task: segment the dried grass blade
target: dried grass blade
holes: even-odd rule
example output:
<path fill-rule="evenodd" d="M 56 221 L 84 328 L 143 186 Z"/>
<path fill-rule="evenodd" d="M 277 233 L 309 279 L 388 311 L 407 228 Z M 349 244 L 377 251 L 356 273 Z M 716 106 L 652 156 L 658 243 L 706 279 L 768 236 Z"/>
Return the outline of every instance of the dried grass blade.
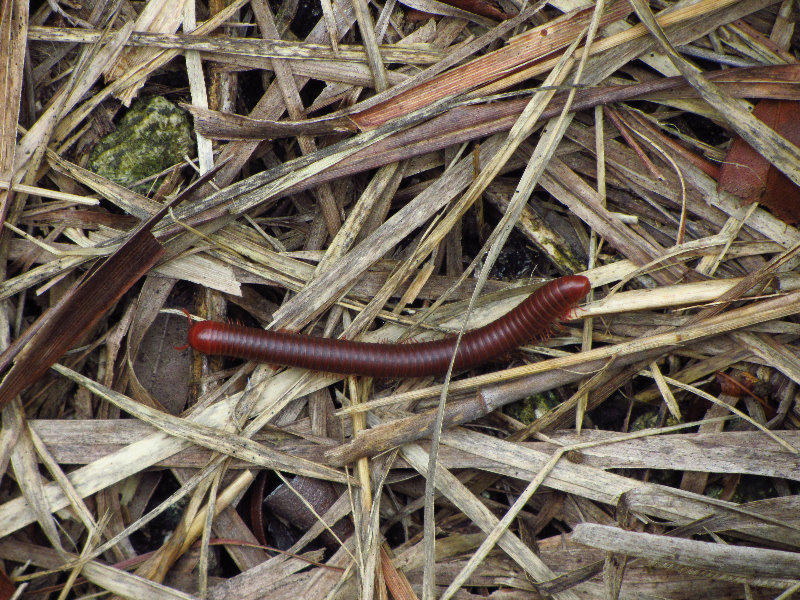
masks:
<path fill-rule="evenodd" d="M 24 173 L 23 169 L 30 168 L 29 161 L 50 144 L 53 138 L 60 140 L 59 127 L 62 128 L 75 117 L 74 107 L 84 96 L 101 76 L 103 67 L 122 51 L 127 40 L 133 29 L 133 23 L 128 23 L 118 30 L 113 32 L 108 40 L 99 37 L 98 42 L 105 42 L 99 48 L 85 49 L 84 54 L 69 79 L 59 91 L 57 98 L 42 114 L 20 140 L 17 150 L 18 157 L 14 182 L 21 180 Z"/>
<path fill-rule="evenodd" d="M 46 537 L 58 554 L 63 556 L 64 552 L 56 525 L 56 521 L 52 514 L 44 495 L 44 483 L 38 467 L 36 455 L 30 432 L 24 424 L 24 411 L 20 401 L 16 399 L 12 405 L 6 413 L 12 421 L 11 427 L 15 428 L 18 432 L 18 438 L 11 454 L 11 463 L 16 479 L 25 499 L 29 504 Z"/>
<path fill-rule="evenodd" d="M 440 465 L 436 465 L 436 474 L 437 490 L 452 502 L 486 533 L 490 532 L 499 524 L 499 519 L 458 480 L 455 476 Z M 555 574 L 513 533 L 506 530 L 498 541 L 499 545 L 527 572 L 537 581 L 544 581 L 554 578 Z M 428 455 L 422 448 L 414 444 L 407 444 L 401 451 L 403 458 L 425 477 L 431 477 L 427 471 Z M 565 591 L 554 596 L 565 600 L 577 598 L 573 592 Z"/>
<path fill-rule="evenodd" d="M 388 88 L 386 69 L 378 47 L 378 42 L 376 37 L 374 24 L 366 0 L 353 0 L 353 4 L 359 29 L 364 47 L 373 77 L 375 89 L 379 92 L 383 91 Z"/>
<path fill-rule="evenodd" d="M 795 481 L 800 480 L 800 456 L 789 452 L 777 444 L 765 439 L 762 433 L 757 431 L 721 431 L 693 433 L 668 433 L 678 427 L 685 428 L 688 424 L 656 429 L 659 435 L 639 439 L 619 440 L 619 432 L 595 430 L 584 430 L 578 437 L 573 430 L 560 430 L 549 433 L 549 437 L 563 444 L 574 444 L 587 440 L 605 440 L 609 444 L 581 450 L 583 464 L 603 469 L 673 469 L 679 471 L 695 470 L 710 473 L 732 474 L 736 473 L 785 478 Z M 700 420 L 701 428 L 707 426 L 721 426 L 735 417 L 726 412 L 726 416 Z M 800 443 L 800 434 L 795 431 L 780 430 L 778 435 L 793 445 Z M 542 442 L 526 444 L 531 448 L 545 447 Z M 459 467 L 470 464 L 465 461 L 457 463 Z"/>
<path fill-rule="evenodd" d="M 518 36 L 502 48 L 462 66 L 457 67 L 418 86 L 395 96 L 390 100 L 349 116 L 363 129 L 371 129 L 432 102 L 457 95 L 498 79 L 517 69 L 528 65 L 554 52 L 567 48 L 588 25 L 593 14 L 594 8 L 589 8 L 566 15 Z M 604 14 L 601 23 L 606 25 L 623 18 L 630 13 L 630 8 L 625 1 L 616 1 Z"/>
<path fill-rule="evenodd" d="M 588 351 L 510 369 L 503 372 L 480 376 L 450 384 L 450 392 L 472 390 L 516 377 L 521 377 L 563 368 L 581 366 L 592 361 L 623 357 L 659 348 L 664 348 L 696 339 L 717 335 L 754 324 L 784 317 L 800 311 L 800 292 L 794 292 L 783 297 L 755 303 L 683 328 L 678 332 L 663 333 Z M 396 420 L 362 433 L 357 439 L 327 451 L 326 456 L 330 464 L 337 466 L 348 463 L 359 457 L 380 452 L 401 443 L 410 442 L 430 434 L 435 414 L 431 411 Z M 454 425 L 465 423 L 486 413 L 487 408 L 480 394 L 475 401 L 461 405 L 448 418 L 449 424 Z M 435 397 L 441 393 L 442 386 L 438 385 L 407 394 L 406 401 Z M 676 381 L 674 385 L 684 386 Z"/>
<path fill-rule="evenodd" d="M 676 420 L 680 421 L 682 417 L 681 416 L 680 409 L 675 398 L 670 389 L 656 361 L 650 363 L 651 373 L 666 405 L 670 413 Z"/>
<path fill-rule="evenodd" d="M 508 138 L 486 166 L 478 175 L 462 197 L 415 252 L 415 264 L 432 252 L 435 245 L 440 242 L 511 158 L 513 153 L 531 133 L 545 105 L 553 96 L 552 86 L 560 85 L 565 79 L 572 65 L 572 56 L 583 35 L 573 41 L 559 65 L 549 74 L 542 87 L 546 91 L 535 93 L 510 131 Z M 520 189 L 511 200 L 512 208 L 486 244 L 494 244 L 487 257 L 487 266 L 482 273 L 475 291 L 472 296 L 467 314 L 468 319 L 478 293 L 488 277 L 489 270 L 500 251 L 504 236 L 508 235 L 526 200 L 556 149 L 569 123 L 565 111 L 558 120 L 549 124 L 536 147 L 524 173 Z M 433 598 L 435 583 L 435 546 L 434 497 L 436 468 L 439 440 L 443 425 L 446 396 L 455 359 L 453 355 L 441 394 L 433 431 L 425 493 L 425 519 L 426 559 L 423 598 Z M 456 346 L 464 333 L 466 326 L 465 320 L 457 338 Z M 477 265 L 477 258 L 471 266 Z"/>
<path fill-rule="evenodd" d="M 23 336 L 24 346 L 16 343 L 0 356 L 0 365 L 5 367 L 13 360 L 13 364 L 0 384 L 0 407 L 5 405 L 26 387 L 38 379 L 84 334 L 154 265 L 165 252 L 164 247 L 147 231 L 141 231 L 98 268 L 73 286 L 59 301 L 55 306 L 43 314 Z"/>
<path fill-rule="evenodd" d="M 495 24 L 491 19 L 480 15 L 475 12 L 470 12 L 457 7 L 455 2 L 441 2 L 437 0 L 404 0 L 403 4 L 409 7 L 424 13 L 447 16 L 469 20 L 485 27 L 490 27 Z"/>
<path fill-rule="evenodd" d="M 58 301 L 54 306 L 40 316 L 0 357 L 0 372 L 5 371 L 14 360 L 0 385 L 0 409 L 26 387 L 40 377 L 85 333 L 98 322 L 101 317 L 164 255 L 165 249 L 152 235 L 151 230 L 174 205 L 192 196 L 224 163 L 219 163 L 217 167 L 201 177 L 143 223 L 113 255 L 104 260 L 98 268 L 90 272 L 72 286 Z"/>
<path fill-rule="evenodd" d="M 91 171 L 66 160 L 55 152 L 48 152 L 48 160 L 50 165 L 56 172 L 64 174 L 72 178 L 100 194 L 106 199 L 127 213 L 141 220 L 146 220 L 163 207 L 161 204 L 147 197 L 134 192 L 123 186 Z"/>
<path fill-rule="evenodd" d="M 3 2 L 0 8 L 0 106 L 6 107 L 0 117 L 0 182 L 12 181 L 16 149 L 17 125 L 19 117 L 23 80 L 23 71 L 28 29 L 29 6 L 27 2 L 10 2 Z M 5 221 L 10 199 L 13 195 L 10 189 L 0 190 L 0 226 Z"/>
<path fill-rule="evenodd" d="M 181 25 L 185 0 L 149 0 L 138 16 L 133 26 L 138 32 L 172 33 Z M 127 48 L 110 64 L 105 67 L 104 74 L 107 82 L 115 81 L 133 69 L 135 65 L 145 64 L 157 56 L 160 51 L 156 48 Z M 132 85 L 118 92 L 117 96 L 128 106 L 146 80 L 142 79 Z"/>
<path fill-rule="evenodd" d="M 727 410 L 735 414 L 740 418 L 746 421 L 779 444 L 788 451 L 794 454 L 800 454 L 800 451 L 788 442 L 747 415 L 734 407 L 723 402 L 717 398 L 695 387 L 668 377 L 664 377 L 665 381 L 675 386 L 695 394 L 713 403 L 721 406 Z"/>
<path fill-rule="evenodd" d="M 195 51 L 277 59 L 312 60 L 316 59 L 329 60 L 365 61 L 365 52 L 357 45 L 340 46 L 336 54 L 329 47 L 311 42 L 306 43 L 282 40 L 272 40 L 204 35 L 220 25 L 219 12 L 214 15 L 213 20 L 205 21 L 190 34 L 178 34 L 132 33 L 127 44 L 148 49 L 158 48 L 171 52 Z M 441 51 L 430 48 L 426 43 L 406 46 L 390 44 L 380 46 L 379 50 L 385 61 L 429 64 L 440 59 L 442 55 Z M 94 42 L 100 40 L 101 32 L 78 30 L 34 27 L 30 37 L 43 41 L 76 42 Z M 157 57 L 148 62 L 137 63 L 121 74 L 123 78 L 129 78 L 139 65 L 153 64 Z"/>
<path fill-rule="evenodd" d="M 739 332 L 732 335 L 743 343 L 747 349 L 777 370 L 781 372 L 796 383 L 800 383 L 800 362 L 797 357 L 787 346 L 768 336 L 747 332 Z"/>
<path fill-rule="evenodd" d="M 757 523 L 764 523 L 787 530 L 794 535 L 800 529 L 793 520 L 771 517 L 738 505 L 689 492 L 632 479 L 589 466 L 560 460 L 549 473 L 544 484 L 549 487 L 611 505 L 617 505 L 635 494 L 639 499 L 636 509 L 638 513 L 674 520 L 679 523 L 685 523 L 706 517 L 718 510 L 722 514 L 729 512 L 753 517 Z M 458 428 L 444 434 L 443 443 L 466 453 L 491 458 L 493 465 L 486 468 L 494 472 L 519 478 L 533 480 L 542 467 L 551 459 L 551 450 L 544 452 L 522 445 L 464 429 Z"/>
<path fill-rule="evenodd" d="M 442 60 L 400 84 L 372 97 L 358 103 L 349 111 L 356 114 L 361 113 L 380 105 L 385 107 L 391 99 L 430 81 L 446 70 L 457 65 L 495 41 L 526 23 L 546 5 L 546 0 L 539 0 L 532 5 L 523 10 L 515 16 L 501 23 L 474 40 L 462 45 L 456 50 L 451 52 Z"/>
<path fill-rule="evenodd" d="M 800 566 L 800 557 L 795 553 L 770 549 L 705 542 L 623 530 L 619 528 L 590 523 L 582 523 L 575 526 L 572 535 L 573 541 L 612 552 L 695 568 L 705 569 L 749 579 L 764 578 L 785 580 L 787 585 L 796 581 Z"/>
<path fill-rule="evenodd" d="M 116 568 L 96 561 L 89 561 L 81 564 L 81 574 L 98 587 L 125 598 L 146 598 L 150 600 L 198 600 L 198 597 L 129 573 L 123 569 Z M 20 556 L 35 557 L 34 564 L 50 569 L 57 569 L 70 568 L 76 564 L 80 564 L 82 559 L 76 555 L 67 555 L 72 561 L 65 565 L 63 559 L 54 551 L 26 542 L 6 538 L 0 541 L 0 552 L 7 558 L 16 558 Z"/>
<path fill-rule="evenodd" d="M 185 57 L 192 103 L 208 109 L 208 98 L 200 53 L 193 51 L 186 51 Z M 202 174 L 212 168 L 214 160 L 211 140 L 196 131 L 197 156 L 199 165 L 199 170 Z M 184 28 L 189 32 L 197 27 L 196 19 L 195 4 L 191 2 L 182 5 Z M 173 6 L 173 10 L 178 8 Z"/>
<path fill-rule="evenodd" d="M 387 588 L 392 596 L 398 600 L 418 600 L 418 597 L 414 591 L 404 573 L 397 568 L 390 557 L 386 548 L 387 544 L 383 543 L 380 548 L 381 571 Z"/>
<path fill-rule="evenodd" d="M 138 403 L 67 368 L 60 365 L 53 365 L 56 371 L 113 403 L 126 412 L 171 435 L 187 440 L 225 455 L 242 459 L 265 468 L 285 471 L 316 478 L 345 483 L 349 480 L 346 475 L 334 469 L 266 447 L 247 438 L 209 426 L 172 416 Z"/>
<path fill-rule="evenodd" d="M 193 115 L 196 132 L 213 139 L 238 140 L 256 139 L 261 140 L 288 137 L 300 135 L 327 135 L 352 132 L 356 129 L 349 120 L 343 117 L 323 117 L 316 119 L 307 119 L 299 121 L 282 121 L 255 119 L 231 113 L 224 113 L 193 105 L 180 104 Z"/>
<path fill-rule="evenodd" d="M 775 0 L 760 0 L 755 7 L 748 2 L 740 0 L 700 0 L 693 4 L 682 6 L 669 11 L 659 17 L 659 23 L 679 35 L 681 43 L 688 43 L 722 25 L 729 23 L 739 17 L 749 14 L 758 8 L 766 7 Z M 641 23 L 627 29 L 600 39 L 591 48 L 591 54 L 598 54 L 608 51 L 608 56 L 600 56 L 600 63 L 621 58 L 625 62 L 652 50 L 643 38 L 647 35 L 647 29 Z M 509 88 L 550 70 L 558 58 L 546 58 L 529 67 L 522 69 L 480 89 L 477 93 L 488 94 Z"/>
<path fill-rule="evenodd" d="M 659 42 L 671 61 L 693 87 L 697 89 L 703 99 L 716 110 L 735 131 L 749 144 L 792 180 L 795 184 L 800 185 L 800 149 L 753 116 L 740 101 L 729 96 L 705 78 L 699 70 L 684 59 L 674 48 L 650 10 L 649 6 L 642 0 L 630 0 L 642 22 Z"/>
<path fill-rule="evenodd" d="M 551 120 L 546 126 L 509 203 L 509 208 L 484 246 L 488 248 L 485 263 L 466 313 L 468 319 L 478 295 L 488 278 L 489 273 L 521 212 L 562 138 L 571 120 L 567 118 L 575 93 L 574 87 L 569 93 L 562 112 L 557 119 Z M 477 565 L 489 551 L 516 514 L 512 509 L 467 564 L 444 593 L 445 598 L 452 596 L 471 574 Z M 585 64 L 605 7 L 605 0 L 598 0 L 586 33 L 586 43 L 573 80 L 573 85 L 579 85 Z M 452 363 L 442 390 L 432 439 L 428 472 L 434 471 L 443 422 L 446 397 L 452 369 Z M 530 133 L 538 115 L 532 101 L 525 109 L 509 135 L 508 146 L 519 142 Z M 430 527 L 426 524 L 427 557 L 434 561 L 434 547 L 435 531 L 433 527 L 433 480 L 430 476 L 426 484 L 426 517 L 430 517 Z M 564 55 L 570 55 L 583 37 L 583 32 L 573 43 Z M 466 319 L 458 335 L 457 346 L 466 329 Z M 426 561 L 426 573 L 429 567 L 435 568 Z M 515 503 L 517 510 L 522 508 Z M 558 68 L 551 75 L 558 73 Z M 530 491 L 531 496 L 536 488 Z M 484 255 L 483 250 L 478 256 Z M 468 269 L 465 275 L 472 270 Z"/>

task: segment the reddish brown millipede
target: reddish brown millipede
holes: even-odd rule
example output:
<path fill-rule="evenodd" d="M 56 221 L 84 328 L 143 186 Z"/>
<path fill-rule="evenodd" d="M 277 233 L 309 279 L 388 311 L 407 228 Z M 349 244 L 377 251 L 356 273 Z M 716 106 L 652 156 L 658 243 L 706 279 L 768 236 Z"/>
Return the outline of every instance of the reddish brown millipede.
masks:
<path fill-rule="evenodd" d="M 418 377 L 446 373 L 455 348 L 456 336 L 449 336 L 437 341 L 401 344 L 367 343 L 264 330 L 229 323 L 203 321 L 191 324 L 188 340 L 190 346 L 201 353 L 236 357 L 261 362 L 327 372 L 378 377 Z M 464 333 L 458 348 L 455 363 L 455 369 L 466 369 L 480 365 L 546 333 L 556 321 L 567 316 L 572 307 L 587 294 L 591 286 L 586 276 L 574 275 L 550 281 L 538 289 L 519 305 L 504 316 L 484 326 Z"/>

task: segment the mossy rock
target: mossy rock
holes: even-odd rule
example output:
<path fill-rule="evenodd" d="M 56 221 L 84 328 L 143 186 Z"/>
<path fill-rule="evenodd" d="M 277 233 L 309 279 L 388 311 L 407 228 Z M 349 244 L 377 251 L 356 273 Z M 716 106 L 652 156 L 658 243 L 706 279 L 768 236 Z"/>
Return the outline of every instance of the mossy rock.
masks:
<path fill-rule="evenodd" d="M 194 156 L 195 152 L 194 138 L 189 117 L 185 112 L 164 98 L 158 96 L 137 101 L 125 114 L 114 131 L 100 140 L 91 154 L 86 168 L 142 195 L 158 188 L 159 181 L 149 182 L 136 186 L 135 183 L 152 176 L 182 161 L 185 155 Z"/>
<path fill-rule="evenodd" d="M 505 407 L 506 414 L 526 425 L 530 424 L 543 416 L 560 404 L 560 399 L 552 392 L 548 391 L 537 395 L 528 397 L 510 404 Z"/>
<path fill-rule="evenodd" d="M 636 417 L 631 423 L 629 427 L 629 431 L 632 432 L 640 431 L 657 427 L 659 420 L 659 410 L 649 410 Z M 665 420 L 663 427 L 678 425 L 680 423 L 671 414 L 667 414 Z"/>

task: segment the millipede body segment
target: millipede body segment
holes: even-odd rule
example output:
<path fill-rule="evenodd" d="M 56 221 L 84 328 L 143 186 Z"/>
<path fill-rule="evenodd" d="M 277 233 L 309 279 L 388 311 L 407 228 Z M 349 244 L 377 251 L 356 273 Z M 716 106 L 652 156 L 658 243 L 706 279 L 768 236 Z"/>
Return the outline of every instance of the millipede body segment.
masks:
<path fill-rule="evenodd" d="M 191 347 L 204 354 L 221 355 L 274 364 L 349 375 L 361 375 L 386 378 L 419 377 L 446 373 L 456 345 L 456 336 L 449 336 L 436 341 L 400 344 L 370 343 L 317 337 L 300 334 L 268 331 L 215 321 L 202 321 L 191 324 L 188 341 Z M 592 286 L 585 276 L 575 275 L 552 280 L 539 288 L 519 305 L 504 316 L 484 326 L 464 333 L 458 348 L 455 363 L 455 369 L 467 369 L 480 365 L 546 333 L 555 322 L 567 316 L 572 307 L 585 297 Z"/>

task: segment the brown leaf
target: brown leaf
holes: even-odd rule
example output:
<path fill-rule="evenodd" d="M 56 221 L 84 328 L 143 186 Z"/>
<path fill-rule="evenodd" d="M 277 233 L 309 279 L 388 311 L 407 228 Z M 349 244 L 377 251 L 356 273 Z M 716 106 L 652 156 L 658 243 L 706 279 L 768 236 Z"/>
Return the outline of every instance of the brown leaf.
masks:
<path fill-rule="evenodd" d="M 743 199 L 746 203 L 759 202 L 767 206 L 779 218 L 790 224 L 800 223 L 800 189 L 785 175 L 771 164 L 741 138 L 736 138 L 731 145 L 720 173 L 719 188 Z M 756 106 L 752 114 L 795 145 L 800 145 L 800 103 L 796 101 L 782 100 L 762 100 Z"/>
<path fill-rule="evenodd" d="M 0 386 L 0 407 L 4 406 L 25 388 L 43 375 L 82 335 L 86 333 L 163 254 L 165 249 L 148 230 L 142 230 L 99 267 L 81 281 L 77 282 L 54 307 L 43 314 L 23 336 L 21 344 L 17 340 L 0 358 L 1 364 L 7 364 L 11 358 L 14 362 Z"/>
<path fill-rule="evenodd" d="M 161 220 L 172 206 L 192 196 L 223 166 L 224 161 L 208 172 L 154 214 L 135 231 L 122 246 L 99 266 L 73 285 L 56 304 L 47 311 L 0 355 L 0 372 L 8 370 L 0 385 L 0 410 L 26 387 L 37 380 L 129 290 L 165 253 L 165 249 L 150 231 Z"/>
<path fill-rule="evenodd" d="M 500 9 L 495 3 L 488 0 L 439 0 L 445 3 L 471 13 L 480 15 L 498 21 L 507 19 L 512 16 Z"/>
<path fill-rule="evenodd" d="M 4 570 L 0 567 L 0 600 L 8 600 L 14 596 L 16 589 L 16 587 Z"/>
<path fill-rule="evenodd" d="M 404 115 L 443 98 L 456 95 L 495 81 L 565 48 L 588 26 L 593 14 L 593 7 L 562 16 L 546 24 L 532 29 L 510 40 L 508 44 L 483 56 L 438 75 L 434 78 L 376 105 L 351 115 L 352 120 L 363 130 L 373 129 L 400 115 Z M 627 2 L 615 1 L 608 5 L 601 21 L 603 26 L 624 18 L 630 13 L 631 9 Z"/>

